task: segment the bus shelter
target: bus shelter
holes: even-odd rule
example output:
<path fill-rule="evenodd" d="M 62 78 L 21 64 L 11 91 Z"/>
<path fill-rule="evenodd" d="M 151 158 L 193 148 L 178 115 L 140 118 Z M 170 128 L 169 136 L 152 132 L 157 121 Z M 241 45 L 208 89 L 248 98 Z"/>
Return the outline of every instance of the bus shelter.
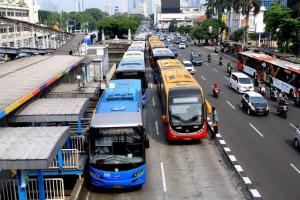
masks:
<path fill-rule="evenodd" d="M 48 199 L 63 199 L 64 197 L 63 180 L 61 179 L 62 184 L 58 187 L 53 187 L 58 185 L 54 184 L 55 179 L 44 179 L 43 169 L 47 169 L 53 162 L 55 158 L 61 154 L 61 149 L 65 143 L 70 133 L 68 127 L 16 127 L 12 128 L 0 128 L 0 170 L 16 170 L 16 177 L 6 180 L 0 180 L 0 199 L 18 199 L 22 200 L 31 199 L 37 199 L 41 200 Z M 29 169 L 31 171 L 35 171 L 37 175 L 37 179 L 29 179 L 28 174 Z M 50 188 L 49 186 L 54 186 Z"/>

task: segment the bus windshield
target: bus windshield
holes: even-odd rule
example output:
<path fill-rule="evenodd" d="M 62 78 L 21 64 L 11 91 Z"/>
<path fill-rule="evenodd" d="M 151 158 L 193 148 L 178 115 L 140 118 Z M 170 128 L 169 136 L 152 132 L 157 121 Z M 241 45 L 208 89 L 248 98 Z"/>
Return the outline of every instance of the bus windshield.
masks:
<path fill-rule="evenodd" d="M 105 168 L 107 171 L 109 167 L 116 167 L 116 165 L 121 166 L 128 165 L 136 167 L 138 165 L 144 162 L 143 156 L 144 156 L 142 137 L 141 131 L 137 128 L 109 128 L 105 129 L 93 129 L 91 132 L 91 137 L 92 141 L 90 159 L 90 164 L 95 165 L 99 169 Z"/>
<path fill-rule="evenodd" d="M 198 102 L 198 97 L 187 97 L 183 98 L 174 98 L 173 100 L 173 104 L 170 104 L 169 110 L 170 112 L 170 123 L 174 126 L 181 126 L 190 125 L 201 124 L 203 123 L 201 115 L 202 115 L 202 104 Z"/>

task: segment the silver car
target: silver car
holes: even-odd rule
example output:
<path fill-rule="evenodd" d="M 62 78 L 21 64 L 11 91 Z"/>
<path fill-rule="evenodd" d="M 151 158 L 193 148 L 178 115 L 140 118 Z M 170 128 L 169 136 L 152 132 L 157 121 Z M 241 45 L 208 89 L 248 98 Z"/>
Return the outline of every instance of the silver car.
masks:
<path fill-rule="evenodd" d="M 300 148 L 300 124 L 299 124 L 296 130 L 293 142 L 295 147 L 298 149 Z"/>

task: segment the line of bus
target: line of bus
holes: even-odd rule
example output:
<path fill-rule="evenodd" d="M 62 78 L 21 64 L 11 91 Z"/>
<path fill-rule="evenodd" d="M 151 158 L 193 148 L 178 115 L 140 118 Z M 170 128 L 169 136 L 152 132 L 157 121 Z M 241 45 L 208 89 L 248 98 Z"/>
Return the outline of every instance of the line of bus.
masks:
<path fill-rule="evenodd" d="M 102 95 L 97 105 L 92 118 L 90 126 L 89 145 L 89 183 L 91 188 L 117 188 L 140 187 L 146 182 L 146 170 L 145 149 L 149 147 L 149 142 L 144 130 L 142 108 L 141 97 L 141 81 L 132 79 L 124 79 L 122 80 L 111 80 Z"/>
<path fill-rule="evenodd" d="M 146 46 L 146 42 L 144 41 L 133 41 L 132 43 L 127 50 L 128 51 L 138 51 L 145 52 Z"/>
<path fill-rule="evenodd" d="M 257 76 L 259 79 L 264 81 L 269 84 L 274 86 L 278 89 L 288 94 L 292 97 L 295 97 L 300 88 L 300 64 L 293 63 L 288 61 L 272 57 L 263 53 L 259 53 L 250 51 L 240 52 L 239 51 L 236 65 L 238 70 L 242 71 L 252 76 Z"/>
<path fill-rule="evenodd" d="M 163 115 L 162 116 L 163 123 L 166 125 L 166 133 L 168 141 L 181 140 L 199 140 L 207 137 L 207 112 L 209 115 L 212 111 L 211 105 L 205 98 L 203 89 L 190 73 L 186 70 L 181 62 L 176 59 L 170 59 L 168 60 L 162 60 L 158 61 L 159 75 L 157 86 L 158 96 L 160 97 Z"/>

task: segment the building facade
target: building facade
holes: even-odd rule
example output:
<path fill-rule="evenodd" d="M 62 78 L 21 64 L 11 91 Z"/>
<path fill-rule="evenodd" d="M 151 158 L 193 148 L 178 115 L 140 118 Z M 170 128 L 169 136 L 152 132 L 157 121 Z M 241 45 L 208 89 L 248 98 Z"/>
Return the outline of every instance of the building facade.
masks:
<path fill-rule="evenodd" d="M 105 3 L 104 6 L 104 12 L 105 12 L 109 15 L 111 16 L 112 14 L 112 4 L 110 3 Z"/>
<path fill-rule="evenodd" d="M 280 4 L 286 6 L 287 6 L 287 0 L 261 0 L 261 5 L 265 7 L 267 11 L 271 5 L 274 4 Z"/>
<path fill-rule="evenodd" d="M 180 13 L 180 0 L 161 0 L 161 13 Z"/>
<path fill-rule="evenodd" d="M 83 0 L 75 0 L 75 11 L 78 12 L 84 12 L 85 9 L 84 6 Z"/>

